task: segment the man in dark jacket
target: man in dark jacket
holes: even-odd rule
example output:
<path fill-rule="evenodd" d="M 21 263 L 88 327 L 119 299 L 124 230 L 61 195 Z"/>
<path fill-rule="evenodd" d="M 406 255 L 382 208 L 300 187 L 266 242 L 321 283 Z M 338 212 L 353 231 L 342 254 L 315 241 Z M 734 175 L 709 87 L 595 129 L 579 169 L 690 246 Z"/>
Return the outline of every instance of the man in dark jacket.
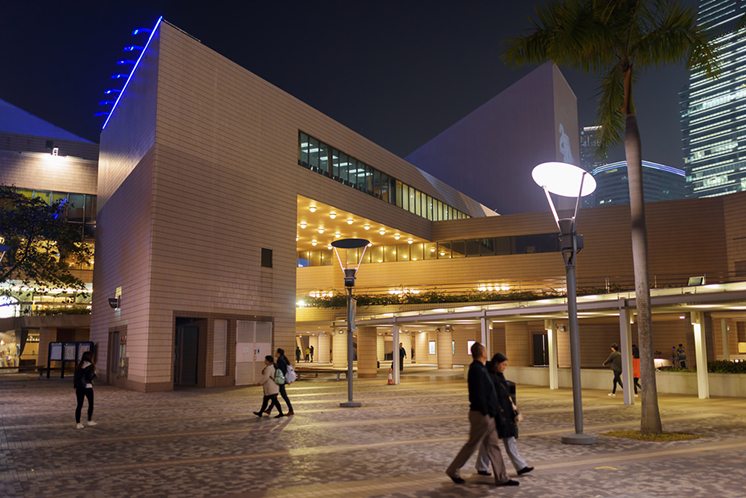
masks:
<path fill-rule="evenodd" d="M 287 369 L 289 362 L 285 354 L 284 349 L 278 348 L 276 353 L 277 357 L 276 363 L 276 367 L 283 372 L 283 375 L 287 375 Z M 286 384 L 284 383 L 279 385 L 279 392 L 282 398 L 285 402 L 287 406 L 287 416 L 294 415 L 293 407 L 287 395 L 286 390 Z M 271 405 L 266 411 L 266 413 L 270 413 Z"/>
<path fill-rule="evenodd" d="M 468 384 L 470 408 L 469 415 L 470 431 L 468 440 L 446 470 L 446 474 L 457 484 L 464 484 L 464 479 L 459 475 L 459 471 L 479 446 L 484 442 L 489 460 L 491 461 L 497 486 L 517 486 L 519 482 L 508 478 L 507 472 L 499 449 L 495 421 L 499 409 L 495 387 L 485 367 L 486 358 L 484 347 L 479 343 L 475 343 L 471 349 L 473 360 L 469 368 L 468 377 Z"/>
<path fill-rule="evenodd" d="M 486 366 L 495 386 L 500 416 L 496 420 L 498 436 L 502 441 L 514 467 L 519 476 L 530 472 L 535 469 L 528 465 L 519 452 L 517 447 L 518 427 L 517 421 L 518 415 L 511 392 L 510 382 L 505 378 L 504 373 L 508 365 L 508 359 L 504 354 L 497 352 Z M 487 456 L 487 449 L 484 444 L 480 447 L 476 466 L 478 474 L 489 476 L 489 460 Z"/>

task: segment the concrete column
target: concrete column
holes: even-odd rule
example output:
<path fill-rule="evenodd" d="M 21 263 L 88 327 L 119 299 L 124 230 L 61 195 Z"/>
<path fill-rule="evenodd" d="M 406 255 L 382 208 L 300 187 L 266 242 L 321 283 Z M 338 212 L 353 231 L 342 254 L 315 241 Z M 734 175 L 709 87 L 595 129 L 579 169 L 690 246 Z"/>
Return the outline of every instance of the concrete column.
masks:
<path fill-rule="evenodd" d="M 620 352 L 622 356 L 622 370 L 623 394 L 625 406 L 634 404 L 633 370 L 632 363 L 632 332 L 630 320 L 629 309 L 623 306 L 619 310 L 620 343 Z"/>
<path fill-rule="evenodd" d="M 548 341 L 549 383 L 549 389 L 558 389 L 558 359 L 557 336 L 557 326 L 555 321 L 551 320 L 545 320 L 545 330 L 547 331 Z"/>
<path fill-rule="evenodd" d="M 321 332 L 318 337 L 318 346 L 315 352 L 314 359 L 319 363 L 330 363 L 330 357 L 331 341 L 330 334 L 326 332 Z"/>
<path fill-rule="evenodd" d="M 704 315 L 700 312 L 691 312 L 691 321 L 694 335 L 696 366 L 698 390 L 698 395 L 699 399 L 706 399 L 710 397 L 709 392 L 709 378 L 707 368 L 707 347 L 705 334 Z"/>
<path fill-rule="evenodd" d="M 428 363 L 429 354 L 428 339 L 428 331 L 421 331 L 416 333 L 415 340 L 415 353 L 416 363 L 420 365 L 423 364 Z"/>
<path fill-rule="evenodd" d="M 398 385 L 400 382 L 400 367 L 398 355 L 399 353 L 399 345 L 400 339 L 399 326 L 395 323 L 392 327 L 392 364 L 393 376 L 394 384 Z"/>
<path fill-rule="evenodd" d="M 343 329 L 337 329 L 333 331 L 332 344 L 332 363 L 334 368 L 347 368 L 347 342 L 346 331 Z"/>
<path fill-rule="evenodd" d="M 377 345 L 376 349 L 377 353 L 377 361 L 381 362 L 381 364 L 384 364 L 385 352 L 385 339 L 382 334 L 377 336 Z"/>
<path fill-rule="evenodd" d="M 309 335 L 309 347 L 312 346 L 314 351 L 313 360 L 315 363 L 319 363 L 318 357 L 319 349 L 319 345 L 318 336 L 311 335 L 310 337 Z"/>
<path fill-rule="evenodd" d="M 728 319 L 721 319 L 720 322 L 722 342 L 722 360 L 729 360 L 730 352 L 728 337 Z"/>
<path fill-rule="evenodd" d="M 437 333 L 437 359 L 438 369 L 449 369 L 453 368 L 452 336 L 452 332 L 445 327 L 441 327 L 440 332 Z"/>
<path fill-rule="evenodd" d="M 399 342 L 401 342 L 406 352 L 406 356 L 404 360 L 404 365 L 410 365 L 412 362 L 411 354 L 412 346 L 412 337 L 411 333 L 407 332 L 408 333 L 401 333 L 400 336 Z M 398 358 L 399 351 L 397 343 L 396 351 L 395 358 Z"/>
<path fill-rule="evenodd" d="M 492 353 L 490 345 L 490 332 L 491 322 L 484 316 L 480 318 L 480 343 L 485 347 L 486 355 L 488 359 L 492 357 Z"/>
<path fill-rule="evenodd" d="M 375 327 L 361 327 L 357 329 L 357 352 L 358 358 L 357 362 L 359 378 L 374 378 L 377 374 L 377 333 Z"/>

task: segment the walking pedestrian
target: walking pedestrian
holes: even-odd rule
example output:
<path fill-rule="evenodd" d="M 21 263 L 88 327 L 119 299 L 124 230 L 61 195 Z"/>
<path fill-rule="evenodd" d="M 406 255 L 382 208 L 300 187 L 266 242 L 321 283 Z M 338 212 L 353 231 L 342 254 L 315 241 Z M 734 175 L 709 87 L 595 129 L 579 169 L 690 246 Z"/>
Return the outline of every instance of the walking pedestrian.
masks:
<path fill-rule="evenodd" d="M 639 396 L 638 395 L 638 390 L 642 390 L 639 382 L 640 376 L 640 355 L 638 346 L 634 343 L 632 346 L 632 352 L 633 360 L 632 358 L 633 373 L 633 377 L 634 385 L 633 383 L 635 397 Z"/>
<path fill-rule="evenodd" d="M 296 363 L 299 363 L 301 359 L 301 350 L 299 346 L 296 346 L 295 355 L 296 359 Z"/>
<path fill-rule="evenodd" d="M 405 359 L 407 355 L 406 350 L 403 346 L 403 343 L 400 342 L 399 356 L 400 366 L 400 372 L 403 371 L 404 365 L 404 359 Z"/>
<path fill-rule="evenodd" d="M 265 367 L 262 369 L 259 384 L 263 386 L 264 395 L 261 407 L 259 411 L 253 412 L 257 417 L 262 417 L 269 403 L 270 407 L 276 407 L 279 413 L 275 418 L 285 417 L 278 400 L 279 388 L 278 384 L 274 381 L 276 369 L 274 365 L 274 361 L 272 355 L 265 355 Z"/>
<path fill-rule="evenodd" d="M 611 353 L 603 363 L 603 366 L 610 365 L 613 372 L 613 379 L 612 392 L 607 395 L 611 397 L 615 397 L 617 384 L 623 389 L 623 386 L 621 378 L 622 370 L 622 361 L 621 354 L 619 353 L 617 344 L 611 344 Z"/>
<path fill-rule="evenodd" d="M 310 362 L 310 358 L 311 352 L 310 347 L 306 347 L 305 350 L 305 360 L 306 362 Z"/>
<path fill-rule="evenodd" d="M 289 361 L 286 356 L 283 348 L 278 348 L 276 352 L 277 359 L 276 362 L 276 368 L 280 370 L 287 379 L 287 376 Z M 294 415 L 293 407 L 286 393 L 286 387 L 287 383 L 283 383 L 278 386 L 280 395 L 287 405 L 287 411 L 286 415 L 289 416 Z M 265 411 L 265 413 L 270 414 L 272 406 L 269 406 Z"/>
<path fill-rule="evenodd" d="M 81 429 L 86 428 L 81 422 L 81 415 L 84 398 L 88 400 L 87 425 L 92 426 L 98 425 L 92 419 L 94 408 L 94 402 L 93 381 L 96 377 L 95 363 L 93 363 L 92 354 L 89 350 L 83 353 L 80 361 L 77 365 L 74 374 L 74 386 L 76 393 L 77 404 L 75 412 L 76 428 Z"/>
<path fill-rule="evenodd" d="M 486 365 L 487 369 L 491 376 L 495 387 L 499 409 L 498 416 L 495 420 L 499 437 L 503 442 L 506 451 L 518 475 L 522 475 L 531 472 L 535 468 L 528 465 L 525 460 L 520 454 L 517 446 L 518 426 L 517 419 L 519 415 L 514 400 L 511 396 L 509 384 L 505 377 L 504 373 L 508 365 L 508 358 L 498 351 Z M 484 443 L 480 446 L 476 465 L 477 473 L 481 475 L 490 476 L 489 467 L 488 449 Z"/>
<path fill-rule="evenodd" d="M 473 360 L 468 370 L 468 384 L 470 408 L 468 414 L 470 426 L 469 438 L 445 472 L 455 484 L 462 484 L 466 481 L 460 476 L 459 471 L 479 446 L 485 443 L 487 456 L 492 465 L 496 486 L 516 486 L 521 483 L 509 478 L 499 448 L 495 422 L 499 409 L 496 391 L 493 383 L 485 367 L 486 360 L 485 349 L 480 343 L 474 343 L 471 348 L 471 352 Z"/>
<path fill-rule="evenodd" d="M 313 362 L 314 360 L 314 351 L 315 349 L 313 345 L 310 345 L 309 349 L 310 351 L 310 361 Z"/>
<path fill-rule="evenodd" d="M 680 343 L 677 348 L 676 351 L 676 355 L 678 362 L 678 366 L 682 369 L 686 369 L 686 354 L 684 346 Z"/>

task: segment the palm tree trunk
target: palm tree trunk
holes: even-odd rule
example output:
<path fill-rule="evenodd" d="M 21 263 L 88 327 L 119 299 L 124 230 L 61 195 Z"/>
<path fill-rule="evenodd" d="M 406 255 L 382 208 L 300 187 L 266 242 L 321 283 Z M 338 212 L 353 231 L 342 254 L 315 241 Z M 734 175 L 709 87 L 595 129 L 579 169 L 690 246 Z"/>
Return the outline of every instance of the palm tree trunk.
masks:
<path fill-rule="evenodd" d="M 625 70 L 625 108 L 626 118 L 624 143 L 629 187 L 632 249 L 635 283 L 637 314 L 637 325 L 640 355 L 640 372 L 643 389 L 641 395 L 641 433 L 646 434 L 660 434 L 662 430 L 658 401 L 653 352 L 649 281 L 647 263 L 647 237 L 641 163 L 641 142 L 636 117 L 632 111 L 631 100 L 631 79 L 632 67 Z"/>

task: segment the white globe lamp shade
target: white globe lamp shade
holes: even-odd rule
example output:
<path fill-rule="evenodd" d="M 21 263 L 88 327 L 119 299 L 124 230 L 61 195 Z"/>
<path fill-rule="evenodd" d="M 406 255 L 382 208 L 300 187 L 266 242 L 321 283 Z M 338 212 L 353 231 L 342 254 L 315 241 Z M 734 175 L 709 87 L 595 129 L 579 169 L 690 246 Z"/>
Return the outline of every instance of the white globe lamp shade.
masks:
<path fill-rule="evenodd" d="M 586 196 L 594 192 L 596 188 L 596 182 L 592 175 L 581 168 L 570 164 L 559 162 L 545 162 L 534 167 L 532 174 L 533 180 L 541 187 L 556 195 L 573 198 Z M 582 180 L 582 191 L 580 190 Z"/>

